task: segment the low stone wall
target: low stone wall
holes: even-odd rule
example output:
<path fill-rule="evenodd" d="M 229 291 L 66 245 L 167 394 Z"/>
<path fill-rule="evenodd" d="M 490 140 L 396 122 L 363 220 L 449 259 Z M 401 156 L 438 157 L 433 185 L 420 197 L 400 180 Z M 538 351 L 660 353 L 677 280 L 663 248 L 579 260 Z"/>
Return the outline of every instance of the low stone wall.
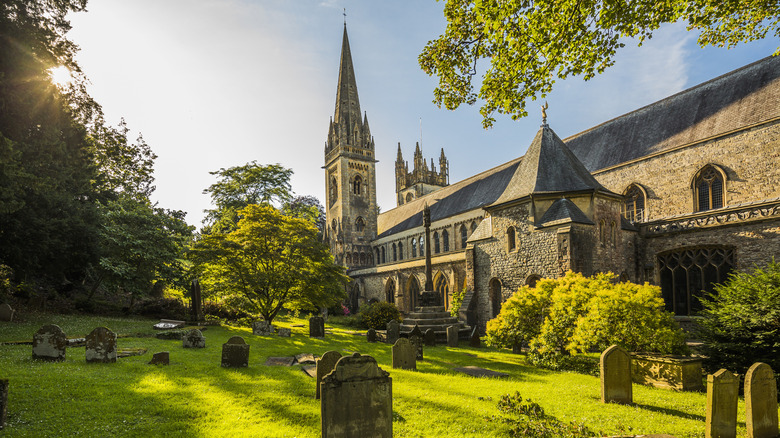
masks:
<path fill-rule="evenodd" d="M 702 359 L 694 357 L 664 355 L 644 353 L 634 353 L 632 357 L 632 380 L 636 383 L 674 390 L 697 391 L 703 390 Z"/>

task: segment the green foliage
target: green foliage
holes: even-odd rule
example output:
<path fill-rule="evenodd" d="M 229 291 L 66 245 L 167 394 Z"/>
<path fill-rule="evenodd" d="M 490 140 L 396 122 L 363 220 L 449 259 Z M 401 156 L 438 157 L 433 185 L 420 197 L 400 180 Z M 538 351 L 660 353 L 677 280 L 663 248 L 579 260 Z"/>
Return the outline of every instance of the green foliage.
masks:
<path fill-rule="evenodd" d="M 507 434 L 511 437 L 548 438 L 569 438 L 592 437 L 599 436 L 587 428 L 584 424 L 566 423 L 546 414 L 541 406 L 528 398 L 524 402 L 519 390 L 512 394 L 503 395 L 498 403 L 498 408 L 502 415 L 498 419 L 508 426 Z"/>
<path fill-rule="evenodd" d="M 537 351 L 533 351 L 528 357 L 529 363 L 536 367 L 556 371 L 570 371 L 595 376 L 600 376 L 600 369 L 599 358 L 586 355 L 578 355 L 570 356 L 561 354 L 558 352 L 541 353 Z"/>
<path fill-rule="evenodd" d="M 145 300 L 139 303 L 134 310 L 135 314 L 149 317 L 171 319 L 183 320 L 187 319 L 188 312 L 188 308 L 182 300 L 174 298 L 158 298 L 154 299 Z"/>
<path fill-rule="evenodd" d="M 451 307 L 450 314 L 454 317 L 458 317 L 459 313 L 466 291 L 465 285 L 462 290 L 454 292 Z"/>
<path fill-rule="evenodd" d="M 495 113 L 508 114 L 514 119 L 527 116 L 526 101 L 544 97 L 551 92 L 556 79 L 582 75 L 586 81 L 614 64 L 616 51 L 624 46 L 625 37 L 636 37 L 640 46 L 661 24 L 687 21 L 688 29 L 700 32 L 698 40 L 700 46 L 733 47 L 739 43 L 765 38 L 769 32 L 780 38 L 780 7 L 775 0 L 760 0 L 748 2 L 713 2 L 709 0 L 675 0 L 667 2 L 585 2 L 577 0 L 522 2 L 506 2 L 463 0 L 446 0 L 444 10 L 447 26 L 443 34 L 427 44 L 419 58 L 420 65 L 427 74 L 438 76 L 439 83 L 434 92 L 434 103 L 452 110 L 465 103 L 471 105 L 479 99 L 485 101 L 480 110 L 485 128 L 493 124 Z M 480 89 L 474 92 L 474 76 L 481 76 Z M 489 62 L 485 72 L 482 62 Z"/>
<path fill-rule="evenodd" d="M 401 315 L 399 309 L 392 303 L 382 301 L 371 304 L 364 308 L 361 308 L 360 317 L 363 325 L 367 328 L 372 328 L 376 330 L 384 330 L 389 322 L 393 320 L 401 322 Z"/>
<path fill-rule="evenodd" d="M 716 286 L 713 293 L 702 300 L 703 309 L 699 335 L 703 342 L 703 353 L 710 358 L 705 363 L 710 370 L 725 368 L 742 375 L 754 362 L 763 362 L 768 364 L 775 370 L 780 370 L 780 265 L 774 259 L 762 268 L 757 267 L 751 272 L 734 272 L 725 283 Z"/>
<path fill-rule="evenodd" d="M 593 277 L 586 277 L 570 272 L 557 280 L 545 279 L 538 282 L 536 288 L 521 287 L 503 306 L 498 316 L 487 323 L 487 336 L 486 341 L 489 345 L 506 348 L 526 342 L 532 347 L 529 356 L 532 360 L 551 368 L 568 367 L 560 356 L 580 351 L 601 350 L 612 344 L 618 344 L 630 351 L 648 351 L 679 354 L 687 352 L 684 335 L 669 313 L 664 310 L 659 288 L 648 285 L 638 285 L 627 282 L 614 284 L 615 274 L 599 274 Z"/>
<path fill-rule="evenodd" d="M 0 303 L 5 302 L 9 298 L 12 293 L 12 285 L 11 278 L 13 274 L 13 270 L 8 266 L 0 263 Z"/>

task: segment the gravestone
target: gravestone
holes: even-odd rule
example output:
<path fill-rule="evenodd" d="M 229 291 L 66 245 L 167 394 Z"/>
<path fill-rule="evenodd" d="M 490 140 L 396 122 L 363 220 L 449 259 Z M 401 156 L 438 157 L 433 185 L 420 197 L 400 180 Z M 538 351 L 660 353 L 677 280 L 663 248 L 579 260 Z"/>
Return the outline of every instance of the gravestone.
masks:
<path fill-rule="evenodd" d="M 744 386 L 744 394 L 746 409 L 747 438 L 773 438 L 778 436 L 778 411 L 776 378 L 770 366 L 765 363 L 759 362 L 752 365 L 746 372 Z"/>
<path fill-rule="evenodd" d="M 324 323 L 324 318 L 318 316 L 314 316 L 309 319 L 309 334 L 310 338 L 324 338 L 325 334 Z"/>
<path fill-rule="evenodd" d="M 421 338 L 423 338 L 423 333 L 422 331 L 416 323 L 415 325 L 408 335 L 410 339 L 413 336 L 418 336 Z"/>
<path fill-rule="evenodd" d="M 450 347 L 458 347 L 459 343 L 459 333 L 458 326 L 452 325 L 447 327 L 446 331 L 447 335 L 447 345 Z"/>
<path fill-rule="evenodd" d="M 334 370 L 323 378 L 321 384 L 321 437 L 326 438 L 361 438 L 365 437 L 392 438 L 392 380 L 387 372 L 378 367 L 376 360 L 370 356 L 363 356 L 356 353 L 351 356 L 342 357 L 336 364 Z"/>
<path fill-rule="evenodd" d="M 85 355 L 87 363 L 115 363 L 117 358 L 117 334 L 105 327 L 98 327 L 86 336 L 86 348 Z"/>
<path fill-rule="evenodd" d="M 232 336 L 222 347 L 221 367 L 233 368 L 248 367 L 248 360 L 250 347 L 241 336 Z"/>
<path fill-rule="evenodd" d="M 252 330 L 254 335 L 263 336 L 268 336 L 273 334 L 275 330 L 273 325 L 270 322 L 263 320 L 253 322 L 252 326 Z"/>
<path fill-rule="evenodd" d="M 33 359 L 39 359 L 53 361 L 61 361 L 65 360 L 67 346 L 68 342 L 65 334 L 59 326 L 51 324 L 44 326 L 34 334 L 33 341 L 32 355 Z"/>
<path fill-rule="evenodd" d="M 14 311 L 9 304 L 5 303 L 4 304 L 0 304 L 0 321 L 11 322 L 13 318 L 14 312 Z"/>
<path fill-rule="evenodd" d="M 409 337 L 410 343 L 415 347 L 416 351 L 416 360 L 420 361 L 424 360 L 423 354 L 423 350 L 424 342 L 422 336 L 414 335 Z"/>
<path fill-rule="evenodd" d="M 392 368 L 399 369 L 416 370 L 416 347 L 411 343 L 409 339 L 401 338 L 396 341 L 392 348 Z"/>
<path fill-rule="evenodd" d="M 377 334 L 375 329 L 371 328 L 367 330 L 366 335 L 367 342 L 372 343 L 378 342 L 377 341 Z"/>
<path fill-rule="evenodd" d="M 196 329 L 192 329 L 187 331 L 182 338 L 182 344 L 183 348 L 205 348 L 206 344 L 205 338 L 200 330 Z"/>
<path fill-rule="evenodd" d="M 612 403 L 628 404 L 632 403 L 631 357 L 627 352 L 617 345 L 612 345 L 603 352 L 600 358 L 601 392 L 601 399 L 602 403 L 614 402 Z"/>
<path fill-rule="evenodd" d="M 278 336 L 281 337 L 291 337 L 291 329 L 289 328 L 279 328 L 278 331 Z"/>
<path fill-rule="evenodd" d="M 387 323 L 386 330 L 386 343 L 393 345 L 399 339 L 400 335 L 400 324 L 396 320 L 392 320 Z"/>
<path fill-rule="evenodd" d="M 480 348 L 481 347 L 481 343 L 480 336 L 478 331 L 478 327 L 475 326 L 470 336 L 470 341 L 469 343 L 470 347 L 476 348 Z"/>
<path fill-rule="evenodd" d="M 0 430 L 4 429 L 6 423 L 7 413 L 7 404 L 9 384 L 9 379 L 0 379 Z"/>
<path fill-rule="evenodd" d="M 522 353 L 522 349 L 520 344 L 518 342 L 514 342 L 512 345 L 512 353 L 515 354 L 520 354 Z"/>
<path fill-rule="evenodd" d="M 316 360 L 316 380 L 315 399 L 320 399 L 321 391 L 320 385 L 323 377 L 331 372 L 340 358 L 342 357 L 341 353 L 334 351 L 325 352 L 322 357 Z"/>
<path fill-rule="evenodd" d="M 707 376 L 707 398 L 705 428 L 705 438 L 736 438 L 739 377 L 724 369 L 721 369 L 714 374 Z"/>
<path fill-rule="evenodd" d="M 162 352 L 154 353 L 152 358 L 149 364 L 154 365 L 169 365 L 169 353 L 168 351 L 164 351 Z"/>
<path fill-rule="evenodd" d="M 427 329 L 425 332 L 424 336 L 424 340 L 425 346 L 429 346 L 434 347 L 436 346 L 436 338 L 435 333 L 433 329 Z"/>

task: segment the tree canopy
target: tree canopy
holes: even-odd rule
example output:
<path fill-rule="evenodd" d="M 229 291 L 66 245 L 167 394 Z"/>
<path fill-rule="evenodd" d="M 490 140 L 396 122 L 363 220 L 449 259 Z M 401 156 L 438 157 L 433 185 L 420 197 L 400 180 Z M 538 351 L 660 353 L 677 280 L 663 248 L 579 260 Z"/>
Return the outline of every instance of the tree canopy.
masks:
<path fill-rule="evenodd" d="M 526 101 L 544 97 L 551 92 L 555 80 L 580 75 L 587 80 L 614 64 L 615 51 L 625 46 L 625 37 L 636 37 L 640 46 L 664 23 L 686 22 L 689 30 L 699 31 L 698 44 L 702 46 L 732 47 L 740 43 L 765 38 L 770 32 L 780 38 L 780 3 L 774 0 L 736 1 L 693 0 L 609 2 L 590 0 L 535 1 L 525 0 L 498 1 L 494 0 L 445 0 L 444 14 L 448 24 L 444 34 L 428 43 L 418 58 L 424 72 L 438 77 L 439 83 L 434 92 L 434 103 L 452 110 L 463 104 L 474 104 L 479 99 L 485 101 L 480 110 L 485 128 L 493 125 L 495 113 L 508 114 L 514 119 L 527 116 Z M 480 73 L 482 60 L 489 62 L 477 92 L 473 84 L 475 76 Z"/>

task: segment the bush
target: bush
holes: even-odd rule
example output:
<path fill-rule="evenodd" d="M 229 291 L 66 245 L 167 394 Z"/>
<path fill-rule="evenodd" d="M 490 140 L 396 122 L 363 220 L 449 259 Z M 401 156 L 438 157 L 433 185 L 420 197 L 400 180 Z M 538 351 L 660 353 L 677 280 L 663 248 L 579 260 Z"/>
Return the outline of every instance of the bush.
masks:
<path fill-rule="evenodd" d="M 466 286 L 462 290 L 454 292 L 452 301 L 451 306 L 450 314 L 454 317 L 458 317 L 460 308 L 461 308 L 462 302 L 466 292 Z"/>
<path fill-rule="evenodd" d="M 392 320 L 401 321 L 401 314 L 395 304 L 387 302 L 376 302 L 361 310 L 360 315 L 363 325 L 367 328 L 372 328 L 376 330 L 382 330 L 386 328 L 388 322 Z"/>
<path fill-rule="evenodd" d="M 503 395 L 498 403 L 498 408 L 502 415 L 497 419 L 509 426 L 507 432 L 510 437 L 551 438 L 572 438 L 591 437 L 599 436 L 582 424 L 566 423 L 546 414 L 541 406 L 528 398 L 524 403 L 520 393 L 516 391 L 514 395 Z"/>
<path fill-rule="evenodd" d="M 773 260 L 763 269 L 756 267 L 752 273 L 742 272 L 733 273 L 724 284 L 715 286 L 714 292 L 702 299 L 703 309 L 699 335 L 703 342 L 702 351 L 708 358 L 704 365 L 712 372 L 722 367 L 742 375 L 754 362 L 764 362 L 771 366 L 776 373 L 780 368 L 780 266 Z"/>
<path fill-rule="evenodd" d="M 223 302 L 206 301 L 202 303 L 202 310 L 205 316 L 209 316 L 213 319 L 224 321 L 237 321 L 246 318 L 253 318 L 253 315 L 240 308 L 232 306 L 227 303 Z"/>
<path fill-rule="evenodd" d="M 168 298 L 158 298 L 140 302 L 135 308 L 134 313 L 144 316 L 168 319 L 179 319 L 183 320 L 187 318 L 188 313 L 188 309 L 182 301 L 178 299 Z"/>

